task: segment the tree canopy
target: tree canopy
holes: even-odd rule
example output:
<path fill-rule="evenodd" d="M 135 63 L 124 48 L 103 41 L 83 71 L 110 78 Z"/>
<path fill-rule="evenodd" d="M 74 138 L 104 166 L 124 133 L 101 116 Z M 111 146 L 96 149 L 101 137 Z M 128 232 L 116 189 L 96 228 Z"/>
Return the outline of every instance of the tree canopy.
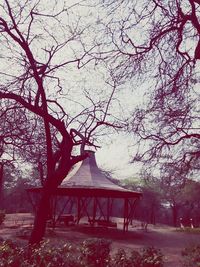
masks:
<path fill-rule="evenodd" d="M 107 35 L 113 46 L 113 56 L 111 60 L 113 71 L 121 82 L 126 82 L 132 78 L 132 86 L 137 87 L 139 83 L 145 94 L 146 105 L 143 107 L 140 106 L 134 111 L 133 116 L 131 129 L 138 137 L 139 142 L 145 144 L 138 152 L 134 160 L 142 160 L 146 162 L 158 160 L 161 162 L 176 162 L 183 170 L 199 169 L 198 161 L 200 154 L 199 142 L 200 138 L 199 109 L 199 86 L 200 78 L 199 74 L 200 58 L 200 24 L 199 17 L 200 2 L 195 0 L 157 1 L 158 0 L 150 1 L 146 0 L 140 1 L 121 0 L 115 1 L 110 1 L 104 0 L 103 3 L 108 10 L 108 16 L 110 19 L 107 25 Z"/>
<path fill-rule="evenodd" d="M 85 78 L 89 79 L 87 70 L 84 66 L 88 65 L 93 69 L 97 60 L 96 56 L 100 44 L 94 40 L 94 26 L 88 18 L 91 6 L 84 12 L 87 3 L 70 3 L 54 1 L 19 1 L 5 0 L 0 6 L 0 38 L 1 48 L 0 55 L 1 59 L 0 72 L 0 96 L 2 109 L 0 115 L 3 121 L 4 125 L 0 133 L 1 156 L 7 152 L 12 150 L 12 157 L 21 153 L 25 158 L 40 165 L 43 192 L 35 220 L 34 228 L 31 236 L 30 243 L 38 243 L 43 237 L 48 214 L 50 196 L 66 176 L 74 164 L 88 156 L 84 151 L 85 146 L 97 148 L 95 136 L 100 127 L 102 135 L 105 127 L 118 128 L 122 127 L 116 123 L 116 118 L 109 113 L 110 107 L 115 90 L 115 84 L 107 80 L 104 84 L 107 90 L 103 89 L 99 91 L 98 85 L 86 85 Z M 85 68 L 85 74 L 80 71 Z M 76 147 L 80 147 L 79 153 Z"/>

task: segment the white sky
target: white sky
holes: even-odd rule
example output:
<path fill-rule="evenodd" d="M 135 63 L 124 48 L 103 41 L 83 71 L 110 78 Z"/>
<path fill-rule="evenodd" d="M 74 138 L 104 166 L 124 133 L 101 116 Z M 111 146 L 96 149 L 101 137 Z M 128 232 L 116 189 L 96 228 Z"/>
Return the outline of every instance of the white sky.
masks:
<path fill-rule="evenodd" d="M 132 143 L 131 140 L 132 139 L 127 136 L 123 136 L 119 134 L 119 135 L 115 137 L 111 145 L 102 145 L 102 148 L 98 149 L 96 153 L 96 159 L 98 166 L 102 169 L 107 171 L 111 171 L 113 174 L 113 178 L 121 179 L 128 178 L 137 178 L 138 176 L 139 167 L 134 164 L 130 163 L 132 156 L 133 158 L 134 151 L 129 147 Z"/>

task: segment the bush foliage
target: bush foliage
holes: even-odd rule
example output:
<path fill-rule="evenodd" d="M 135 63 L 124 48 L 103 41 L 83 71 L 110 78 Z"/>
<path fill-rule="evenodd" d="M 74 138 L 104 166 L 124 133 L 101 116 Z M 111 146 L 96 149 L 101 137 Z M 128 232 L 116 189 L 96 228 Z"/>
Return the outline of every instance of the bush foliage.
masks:
<path fill-rule="evenodd" d="M 199 267 L 200 265 L 200 245 L 197 245 L 193 246 L 186 248 L 182 251 L 183 261 L 183 265 L 186 267 Z"/>
<path fill-rule="evenodd" d="M 162 255 L 159 250 L 151 247 L 145 249 L 140 253 L 136 251 L 132 251 L 128 256 L 125 251 L 121 249 L 117 251 L 114 255 L 110 256 L 110 248 L 111 242 L 104 239 L 88 239 L 78 245 L 67 244 L 54 247 L 48 242 L 41 243 L 40 246 L 34 247 L 21 247 L 9 240 L 0 243 L 0 267 L 30 267 L 60 267 L 58 266 L 67 267 L 119 267 L 159 267 L 163 266 L 163 262 Z"/>
<path fill-rule="evenodd" d="M 124 249 L 119 249 L 118 251 L 111 260 L 111 265 L 109 266 L 124 267 L 162 267 L 163 265 L 163 256 L 160 250 L 153 247 L 146 247 L 148 248 L 144 248 L 141 253 L 138 252 L 134 250 L 130 253 L 130 255 L 127 254 Z"/>
<path fill-rule="evenodd" d="M 109 266 L 110 258 L 110 247 L 111 241 L 104 239 L 91 238 L 85 240 L 80 247 L 81 257 L 80 255 L 81 260 L 81 264 L 84 266 L 97 267 Z"/>

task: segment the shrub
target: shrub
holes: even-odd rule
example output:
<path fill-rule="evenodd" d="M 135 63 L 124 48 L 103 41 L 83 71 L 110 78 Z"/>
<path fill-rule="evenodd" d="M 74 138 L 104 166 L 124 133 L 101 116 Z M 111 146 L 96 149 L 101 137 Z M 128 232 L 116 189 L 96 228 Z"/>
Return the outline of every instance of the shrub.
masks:
<path fill-rule="evenodd" d="M 122 249 L 119 249 L 117 253 L 113 256 L 111 264 L 111 266 L 126 267 L 162 267 L 163 265 L 163 256 L 160 250 L 156 249 L 153 247 L 146 247 L 148 248 L 144 248 L 141 253 L 137 252 L 138 251 L 133 250 L 130 255 L 126 255 L 128 254 Z"/>
<path fill-rule="evenodd" d="M 21 247 L 9 240 L 0 243 L 0 267 L 49 267 L 120 267 L 162 267 L 162 256 L 159 250 L 152 248 L 145 248 L 141 254 L 137 251 L 133 251 L 128 255 L 122 248 L 110 258 L 110 241 L 103 239 L 88 239 L 77 246 L 69 244 L 61 245 L 55 247 L 48 242 L 49 241 L 43 242 L 38 246 L 32 247 Z"/>
<path fill-rule="evenodd" d="M 1 243 L 0 246 L 0 267 L 47 267 L 45 266 L 52 267 L 79 267 L 81 266 L 76 256 L 76 249 L 74 249 L 72 245 L 65 244 L 64 246 L 54 248 L 53 246 L 48 243 L 48 241 L 44 242 L 37 246 L 31 248 L 27 247 L 19 247 L 13 242 L 9 240 Z"/>
<path fill-rule="evenodd" d="M 0 266 L 2 267 L 7 266 L 11 267 L 22 266 L 26 266 L 21 264 L 21 260 L 22 260 L 22 262 L 25 257 L 25 253 L 23 249 L 16 246 L 17 245 L 10 240 L 6 240 L 8 241 L 3 241 L 0 245 L 0 260 L 1 258 Z"/>
<path fill-rule="evenodd" d="M 2 224 L 5 219 L 5 211 L 4 210 L 0 210 L 0 226 Z"/>
<path fill-rule="evenodd" d="M 162 267 L 163 265 L 163 255 L 160 250 L 153 247 L 146 247 L 148 248 L 144 248 L 142 252 L 142 267 Z"/>
<path fill-rule="evenodd" d="M 61 250 L 58 246 L 55 250 L 51 247 L 48 242 L 43 242 L 39 245 L 41 246 L 36 246 L 30 250 L 29 251 L 29 257 L 27 257 L 28 263 L 27 261 L 27 265 L 36 266 L 60 266 L 64 266 L 64 258 L 62 254 L 62 248 Z"/>
<path fill-rule="evenodd" d="M 133 249 L 131 253 L 130 260 L 131 262 L 133 267 L 140 267 L 142 263 L 142 257 L 139 252 L 138 252 L 134 250 Z"/>
<path fill-rule="evenodd" d="M 189 247 L 185 248 L 182 252 L 183 260 L 183 265 L 186 267 L 199 267 L 200 265 L 200 245 L 197 245 Z"/>
<path fill-rule="evenodd" d="M 110 255 L 109 257 L 110 251 L 110 247 L 111 241 L 104 239 L 90 238 L 92 239 L 87 239 L 82 243 L 81 250 L 81 264 L 82 262 L 83 266 L 100 267 L 104 267 L 108 266 L 110 259 Z"/>
<path fill-rule="evenodd" d="M 20 247 L 16 244 L 10 240 L 2 242 L 0 245 L 0 267 L 17 267 L 15 266 L 24 267 L 64 267 L 78 267 L 93 266 L 104 267 L 109 266 L 110 241 L 102 239 L 87 239 L 81 245 L 76 247 L 70 244 L 65 244 L 61 246 L 53 247 L 48 241 L 44 242 L 37 246 L 33 247 Z"/>
<path fill-rule="evenodd" d="M 111 262 L 111 266 L 122 267 L 140 267 L 141 265 L 141 257 L 139 253 L 135 251 L 132 251 L 131 256 L 128 256 L 124 249 L 119 249 L 113 257 Z"/>

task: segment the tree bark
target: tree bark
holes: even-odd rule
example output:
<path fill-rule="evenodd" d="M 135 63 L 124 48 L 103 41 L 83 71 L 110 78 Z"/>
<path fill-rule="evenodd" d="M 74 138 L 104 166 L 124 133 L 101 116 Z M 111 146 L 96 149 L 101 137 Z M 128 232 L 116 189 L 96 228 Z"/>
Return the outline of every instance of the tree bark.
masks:
<path fill-rule="evenodd" d="M 4 166 L 2 162 L 0 164 L 0 209 L 4 209 L 4 202 L 3 204 L 4 200 L 4 187 L 3 174 L 3 170 Z"/>
<path fill-rule="evenodd" d="M 172 205 L 171 207 L 172 209 L 173 223 L 174 227 L 178 226 L 177 225 L 178 210 L 176 205 Z"/>
<path fill-rule="evenodd" d="M 47 188 L 44 188 L 42 194 L 35 217 L 33 229 L 30 237 L 29 242 L 30 245 L 39 244 L 42 240 L 45 234 L 46 227 L 46 223 L 48 219 L 48 217 L 50 213 L 50 204 L 51 190 Z"/>

